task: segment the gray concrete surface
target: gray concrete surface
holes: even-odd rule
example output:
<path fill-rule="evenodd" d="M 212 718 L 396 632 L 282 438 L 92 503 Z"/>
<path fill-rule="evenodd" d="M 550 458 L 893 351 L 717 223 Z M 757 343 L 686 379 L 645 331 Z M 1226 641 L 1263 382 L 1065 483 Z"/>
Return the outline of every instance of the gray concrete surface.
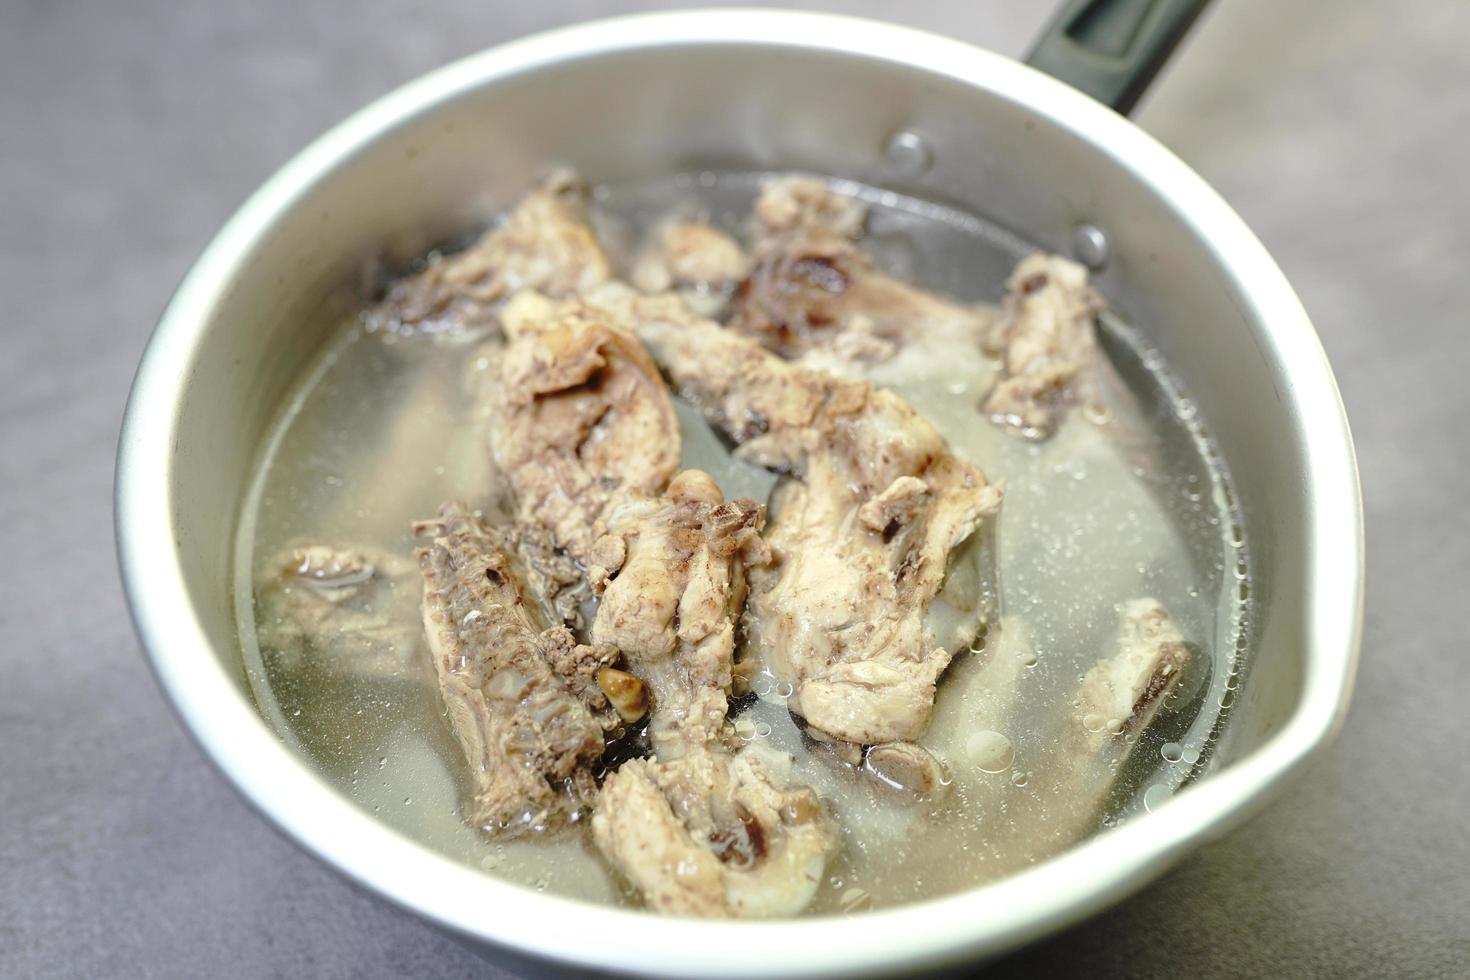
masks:
<path fill-rule="evenodd" d="M 154 318 L 189 261 L 241 198 L 304 142 L 360 103 L 449 58 L 543 27 L 654 4 L 403 2 L 206 4 L 8 1 L 0 5 L 0 700 L 0 977 L 505 977 L 464 947 L 344 882 L 278 836 L 208 766 L 163 703 L 132 636 L 113 567 L 110 501 L 112 452 L 127 385 Z M 1319 325 L 1357 432 L 1366 497 L 1370 560 L 1365 650 L 1355 706 L 1337 745 L 1264 814 L 1114 910 L 993 966 L 993 975 L 1449 977 L 1470 973 L 1470 860 L 1465 709 L 1470 700 L 1463 613 L 1470 581 L 1465 505 L 1470 476 L 1470 57 L 1470 6 L 1461 1 L 1220 0 L 1138 116 L 1230 198 L 1279 258 Z M 823 7 L 888 16 L 1019 54 L 1050 3 L 829 3 Z"/>

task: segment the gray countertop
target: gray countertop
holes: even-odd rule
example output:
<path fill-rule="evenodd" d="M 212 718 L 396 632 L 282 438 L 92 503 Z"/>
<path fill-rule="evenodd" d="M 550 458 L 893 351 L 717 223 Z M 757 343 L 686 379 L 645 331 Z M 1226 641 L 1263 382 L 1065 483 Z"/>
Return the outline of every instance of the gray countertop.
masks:
<path fill-rule="evenodd" d="M 544 27 L 659 3 L 563 1 L 497 6 L 463 0 L 424 7 L 406 2 L 199 4 L 11 1 L 0 8 L 0 566 L 0 976 L 508 976 L 453 940 L 351 886 L 274 833 L 206 763 L 161 699 L 130 630 L 113 562 L 110 499 L 113 449 L 127 385 L 154 318 L 189 262 L 237 203 L 293 151 L 353 108 L 444 60 Z M 1091 921 L 994 965 L 994 975 L 1446 977 L 1470 973 L 1470 784 L 1464 759 L 1470 686 L 1463 608 L 1470 590 L 1470 539 L 1464 514 L 1470 473 L 1470 125 L 1470 6 L 1459 0 L 1399 4 L 1326 0 L 1218 0 L 1137 117 L 1216 185 L 1275 252 L 1318 325 L 1356 429 L 1367 508 L 1369 595 L 1361 672 L 1353 710 L 1336 745 L 1254 821 L 1190 857 L 1152 887 Z M 828 3 L 822 7 L 894 18 L 1017 54 L 1049 12 L 1046 2 Z"/>

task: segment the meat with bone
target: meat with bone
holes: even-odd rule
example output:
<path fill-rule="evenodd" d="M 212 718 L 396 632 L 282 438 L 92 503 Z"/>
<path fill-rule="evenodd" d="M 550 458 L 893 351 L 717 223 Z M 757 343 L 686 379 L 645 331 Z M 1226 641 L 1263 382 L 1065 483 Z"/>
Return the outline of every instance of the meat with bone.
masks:
<path fill-rule="evenodd" d="M 649 683 L 653 708 L 649 728 L 655 759 L 630 761 L 608 776 L 591 824 L 599 850 L 640 890 L 650 908 L 675 915 L 744 916 L 795 914 L 813 898 L 836 837 L 813 790 L 790 783 L 791 756 L 754 746 L 731 752 L 727 711 L 732 682 L 735 629 L 745 592 L 745 569 L 769 562 L 769 552 L 759 535 L 764 509 L 747 499 L 725 503 L 713 479 L 692 469 L 676 476 L 663 498 L 631 501 L 612 508 L 607 533 L 594 548 L 593 577 L 606 582 L 592 637 L 622 647 L 630 668 Z"/>
<path fill-rule="evenodd" d="M 1019 262 L 1010 279 L 1002 317 L 996 321 L 983 343 L 988 351 L 1002 357 L 1002 374 L 982 405 L 992 420 L 1029 439 L 1046 438 L 1052 434 L 1079 393 L 1075 391 L 1097 356 L 1095 323 L 1103 302 L 1088 284 L 1085 267 L 1054 255 L 1035 254 Z"/>
<path fill-rule="evenodd" d="M 652 293 L 674 290 L 688 304 L 705 316 L 716 317 L 722 313 L 737 285 L 748 273 L 749 261 L 739 243 L 729 235 L 701 221 L 676 220 L 659 224 L 650 232 L 633 265 L 630 280 L 638 289 Z"/>
<path fill-rule="evenodd" d="M 492 421 L 492 452 L 512 491 L 518 521 L 547 528 L 556 546 L 585 566 L 607 509 L 617 501 L 659 495 L 676 470 L 680 449 L 680 435 L 671 400 L 655 364 L 634 336 L 611 323 L 605 313 L 574 301 L 559 308 L 530 296 L 513 304 L 506 325 L 512 338 L 503 356 Z"/>
<path fill-rule="evenodd" d="M 675 477 L 664 496 L 630 501 L 614 506 L 607 520 L 608 533 L 595 546 L 590 576 L 604 588 L 592 634 L 594 641 L 618 646 L 633 671 L 650 687 L 654 707 L 649 736 L 660 761 L 667 761 L 718 744 L 731 690 L 736 623 L 746 596 L 745 568 L 767 564 L 771 555 L 760 535 L 765 509 L 747 498 L 726 503 L 713 479 L 699 470 L 685 470 Z"/>
<path fill-rule="evenodd" d="M 1087 731 L 1089 751 L 1095 754 L 1116 747 L 1149 726 L 1165 700 L 1177 687 L 1191 658 L 1183 637 L 1164 607 L 1151 597 L 1126 602 L 1121 614 L 1116 653 L 1092 667 L 1084 677 L 1078 692 L 1078 715 Z"/>
<path fill-rule="evenodd" d="M 783 356 L 858 377 L 875 364 L 887 361 L 910 343 L 919 343 L 952 357 L 974 347 L 991 321 L 988 313 L 924 291 L 877 270 L 871 257 L 857 246 L 866 218 L 866 207 L 857 199 L 838 193 L 819 180 L 806 177 L 785 177 L 766 183 L 755 206 L 759 232 L 751 272 L 738 289 L 732 326 Z"/>
<path fill-rule="evenodd" d="M 1156 599 L 1142 598 L 1125 603 L 1121 609 L 1115 646 L 1086 672 L 1058 729 L 1036 745 L 1050 746 L 1042 755 L 1032 755 L 1027 764 L 1028 782 L 1024 793 L 1016 793 L 1008 780 L 983 779 L 971 789 L 971 801 L 983 811 L 997 815 L 989 860 L 997 864 L 992 873 L 1002 873 L 1053 855 L 1095 829 L 1100 815 L 1117 789 L 1118 778 L 1145 730 L 1153 723 L 1184 681 L 1192 658 L 1182 636 L 1166 610 Z M 1035 713 L 1021 709 L 1018 694 L 1025 671 L 1017 671 L 1001 662 L 975 679 L 997 709 L 1008 699 L 1012 706 L 999 716 L 989 711 L 983 722 L 1002 730 L 1036 726 Z M 999 820 L 1002 807 L 1008 816 Z"/>
<path fill-rule="evenodd" d="M 1073 710 L 1057 743 L 1057 751 L 1046 768 L 1036 768 L 1033 805 L 1052 809 L 1048 819 L 1015 821 L 1009 831 L 1017 837 L 1017 846 L 1006 849 L 1015 854 L 1052 854 L 1092 831 L 1116 787 L 1118 775 L 1139 740 L 1183 682 L 1191 660 L 1187 644 L 1166 609 L 1154 598 L 1138 598 L 1122 605 L 1115 648 L 1087 671 L 1077 690 Z"/>
<path fill-rule="evenodd" d="M 774 914 L 799 911 L 814 894 L 834 835 L 811 789 L 788 786 L 789 755 L 728 749 L 727 700 L 731 689 L 736 621 L 745 597 L 745 565 L 770 560 L 760 534 L 764 509 L 748 499 L 727 503 L 709 475 L 687 470 L 670 479 L 680 446 L 668 396 L 650 358 L 615 311 L 525 294 L 508 306 L 504 324 L 512 342 L 505 355 L 495 445 L 525 521 L 549 526 L 569 553 L 583 563 L 601 599 L 591 633 L 596 643 L 621 650 L 632 674 L 647 681 L 651 703 L 650 738 L 657 758 L 627 762 L 607 778 L 592 822 L 598 847 L 658 910 L 691 914 Z"/>
<path fill-rule="evenodd" d="M 527 583 L 528 571 L 517 557 L 513 532 L 490 525 L 458 505 L 450 504 L 434 519 L 415 525 L 415 533 L 432 541 L 417 554 L 424 581 L 422 619 L 449 719 L 469 764 L 475 791 L 465 819 L 488 833 L 510 836 L 549 829 L 580 816 L 597 795 L 594 768 L 603 752 L 604 734 L 620 721 L 597 681 L 618 659 L 615 647 L 579 644 L 565 626 L 551 626 Z"/>
<path fill-rule="evenodd" d="M 734 666 L 735 623 L 745 590 L 744 567 L 764 564 L 771 557 L 760 537 L 761 507 L 748 500 L 724 502 L 714 481 L 697 470 L 684 470 L 661 501 L 641 501 L 615 509 L 600 549 L 619 555 L 591 633 L 596 639 L 621 645 L 632 668 L 647 679 L 654 696 L 650 732 L 656 758 L 623 764 L 607 781 L 592 820 L 592 836 L 604 855 L 638 888 L 650 908 L 678 915 L 789 915 L 802 910 L 815 894 L 836 836 L 813 789 L 791 783 L 791 756 L 754 745 L 731 752 L 726 713 Z M 612 538 L 626 544 L 607 549 Z"/>
<path fill-rule="evenodd" d="M 609 564 L 593 566 L 593 576 L 610 575 L 593 630 L 594 638 L 621 646 L 632 669 L 647 679 L 654 696 L 650 735 L 656 758 L 628 762 L 608 777 L 592 821 L 594 840 L 611 862 L 638 888 L 651 908 L 668 914 L 750 916 L 792 914 L 804 908 L 816 891 L 836 836 L 813 790 L 790 782 L 791 756 L 752 745 L 732 753 L 726 716 L 732 681 L 735 626 L 745 592 L 744 569 L 770 560 L 760 536 L 763 509 L 747 499 L 725 503 L 715 482 L 700 471 L 685 471 L 673 480 L 664 498 L 615 507 L 597 551 Z"/>
<path fill-rule="evenodd" d="M 518 289 L 534 289 L 553 296 L 571 296 L 608 280 L 610 265 L 586 220 L 586 188 L 571 170 L 558 170 L 533 189 L 497 224 L 466 249 L 433 259 L 426 268 L 393 284 L 384 299 L 368 316 L 369 328 L 395 333 L 446 333 L 479 332 L 494 326 L 499 305 Z"/>
<path fill-rule="evenodd" d="M 595 842 L 605 855 L 636 885 L 650 908 L 666 914 L 713 917 L 728 916 L 752 917 L 796 914 L 810 902 L 822 881 L 826 861 L 835 841 L 835 832 L 812 788 L 790 783 L 791 756 L 752 745 L 732 755 L 722 750 L 697 750 L 671 762 L 634 759 L 608 778 L 591 823 Z"/>
<path fill-rule="evenodd" d="M 787 363 L 740 335 L 690 315 L 674 297 L 641 297 L 611 285 L 589 295 L 589 303 L 611 307 L 631 322 L 677 386 L 740 445 L 736 455 L 790 475 L 776 489 L 767 539 L 775 559 L 770 567 L 751 570 L 752 641 L 769 667 L 795 687 L 790 706 L 821 734 L 865 744 L 911 739 L 922 733 L 933 703 L 936 682 L 958 647 L 969 641 L 984 614 L 977 606 L 959 617 L 935 615 L 951 557 L 970 541 L 983 520 L 998 510 L 1002 494 L 977 468 L 953 455 L 932 425 L 894 394 Z"/>
<path fill-rule="evenodd" d="M 419 591 L 413 565 L 402 557 L 374 549 L 333 546 L 319 543 L 295 542 L 271 559 L 255 583 L 262 646 L 289 671 L 310 664 L 337 676 L 385 678 L 415 673 L 422 653 L 416 613 Z"/>

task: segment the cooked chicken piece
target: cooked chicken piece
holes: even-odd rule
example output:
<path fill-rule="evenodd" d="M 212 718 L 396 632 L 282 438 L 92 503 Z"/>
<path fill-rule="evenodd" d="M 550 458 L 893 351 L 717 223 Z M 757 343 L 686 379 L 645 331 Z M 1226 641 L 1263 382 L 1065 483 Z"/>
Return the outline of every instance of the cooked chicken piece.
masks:
<path fill-rule="evenodd" d="M 1076 390 L 1091 363 L 1098 357 L 1094 323 L 1103 306 L 1100 296 L 1088 286 L 1086 267 L 1054 255 L 1036 254 L 1020 261 L 1010 278 L 1003 317 L 995 323 L 984 342 L 986 350 L 1003 357 L 1002 375 L 983 403 L 983 409 L 992 420 L 1029 439 L 1046 438 L 1056 430 L 1071 403 L 1080 396 Z"/>
<path fill-rule="evenodd" d="M 610 508 L 606 533 L 593 547 L 589 576 L 604 589 L 592 635 L 597 642 L 620 646 L 631 670 L 647 681 L 653 698 L 649 734 L 656 759 L 629 761 L 608 777 L 593 818 L 594 839 L 604 854 L 642 893 L 650 908 L 670 914 L 748 916 L 794 914 L 814 896 L 835 836 L 812 789 L 788 784 L 791 757 L 752 748 L 731 753 L 727 698 L 731 690 L 736 621 L 744 601 L 746 567 L 767 563 L 771 556 L 760 536 L 764 509 L 748 499 L 726 503 L 714 481 L 704 472 L 688 470 L 675 477 L 662 498 L 628 499 Z"/>
<path fill-rule="evenodd" d="M 284 549 L 265 566 L 255 588 L 262 648 L 288 669 L 296 670 L 309 663 L 339 676 L 384 678 L 416 673 L 421 643 L 415 612 L 419 590 L 412 564 L 400 557 L 373 549 L 341 548 L 316 543 L 296 543 Z"/>
<path fill-rule="evenodd" d="M 752 272 L 738 287 L 733 327 L 787 358 L 811 357 L 812 365 L 859 377 L 873 365 L 888 360 L 909 343 L 921 343 L 946 357 L 975 346 L 991 320 L 987 313 L 921 290 L 878 271 L 871 258 L 858 247 L 867 208 L 857 199 L 837 193 L 815 178 L 789 177 L 766 183 L 755 207 L 759 229 Z"/>
<path fill-rule="evenodd" d="M 1098 822 L 1116 788 L 1118 775 L 1138 742 L 1137 737 L 1155 720 L 1166 700 L 1179 688 L 1191 657 L 1179 631 L 1161 604 L 1147 597 L 1126 603 L 1122 611 L 1116 650 L 1096 663 L 1085 675 L 1053 753 L 1028 771 L 1031 782 L 1026 807 L 1038 811 L 1034 817 L 1018 811 L 1009 831 L 1017 840 L 1003 849 L 1011 853 L 1045 858 L 1097 829 Z"/>
<path fill-rule="evenodd" d="M 731 686 L 736 622 L 745 599 L 745 568 L 770 561 L 770 553 L 760 536 L 765 509 L 747 498 L 726 503 L 713 479 L 699 470 L 685 470 L 675 478 L 662 498 L 638 499 L 616 505 L 607 516 L 608 533 L 595 545 L 589 575 L 605 589 L 591 635 L 595 641 L 620 647 L 631 669 L 650 686 L 653 706 L 650 737 L 659 760 L 668 762 L 693 750 L 716 747 L 724 725 Z"/>
<path fill-rule="evenodd" d="M 1163 703 L 1179 684 L 1191 657 L 1181 634 L 1163 606 L 1156 599 L 1146 598 L 1131 601 L 1124 606 L 1116 654 L 1096 664 L 1083 678 L 1078 694 L 1077 714 L 1088 734 L 1088 750 L 1094 754 L 1129 745 L 1124 736 L 1135 735 L 1148 727 Z"/>
<path fill-rule="evenodd" d="M 949 454 L 928 423 L 893 396 L 876 391 L 870 405 L 836 420 L 830 446 L 808 455 L 804 476 L 784 481 L 775 494 L 768 542 L 777 560 L 772 572 L 752 573 L 753 634 L 768 666 L 795 685 L 792 706 L 816 729 L 862 745 L 917 738 L 927 724 L 937 681 L 956 649 L 968 642 L 979 622 L 978 616 L 966 623 L 959 635 L 937 635 L 929 618 L 930 606 L 942 587 L 949 558 L 999 506 L 1000 494 L 976 468 Z M 907 478 L 922 480 L 925 489 L 909 519 L 895 516 L 880 524 L 863 510 L 884 492 L 882 480 L 870 481 L 862 470 L 878 468 L 887 460 L 894 481 Z"/>
<path fill-rule="evenodd" d="M 474 776 L 474 798 L 466 808 L 466 821 L 490 834 L 511 835 L 547 830 L 579 817 L 596 797 L 594 769 L 604 750 L 604 734 L 621 721 L 597 681 L 619 657 L 615 647 L 578 644 L 569 629 L 549 624 L 528 583 L 530 572 L 518 559 L 512 533 L 487 524 L 459 505 L 449 504 L 436 519 L 415 525 L 415 533 L 433 540 L 417 554 L 424 581 L 422 617 L 447 713 Z"/>
<path fill-rule="evenodd" d="M 702 315 L 714 318 L 722 313 L 736 286 L 747 275 L 749 262 L 739 243 L 727 234 L 699 221 L 669 221 L 655 227 L 635 260 L 630 279 L 634 285 L 645 292 L 656 293 L 672 290 Z"/>
<path fill-rule="evenodd" d="M 738 456 L 791 475 L 775 490 L 768 538 L 775 564 L 751 571 L 752 641 L 770 669 L 795 687 L 789 704 L 810 726 L 830 736 L 865 744 L 914 739 L 925 729 L 935 693 L 935 683 L 957 648 L 969 641 L 984 614 L 978 600 L 967 616 L 933 615 L 951 557 L 998 508 L 1002 493 L 974 466 L 954 456 L 933 426 L 896 395 L 784 362 L 749 339 L 692 316 L 672 297 L 642 297 L 609 286 L 589 296 L 589 303 L 611 307 L 630 320 L 677 386 L 738 443 Z M 934 628 L 941 619 L 951 621 L 948 630 Z"/>
<path fill-rule="evenodd" d="M 518 289 L 534 289 L 555 296 L 570 296 L 600 284 L 610 276 L 609 263 L 585 219 L 586 189 L 573 172 L 560 169 L 527 194 L 506 217 L 467 249 L 432 259 L 426 268 L 393 284 L 384 300 L 369 313 L 369 328 L 400 334 L 480 332 L 495 325 L 497 306 Z"/>
<path fill-rule="evenodd" d="M 800 176 L 788 176 L 766 181 L 755 204 L 755 216 L 762 230 L 769 235 L 797 231 L 807 228 L 822 228 L 851 240 L 861 237 L 867 216 L 867 206 L 854 197 L 837 193 L 819 178 Z"/>
<path fill-rule="evenodd" d="M 838 401 L 852 393 L 860 400 L 868 386 L 791 366 L 774 357 L 757 344 L 698 317 L 673 295 L 643 296 L 618 283 L 609 283 L 586 296 L 588 305 L 605 312 L 616 321 L 632 325 L 639 339 L 660 363 L 680 395 L 693 402 L 710 421 L 739 444 L 735 453 L 742 459 L 780 472 L 799 469 L 809 444 L 816 444 L 817 419 L 827 401 Z"/>
<path fill-rule="evenodd" d="M 1105 812 L 1114 804 L 1120 778 L 1146 727 L 1156 722 L 1164 705 L 1187 679 L 1188 657 L 1178 632 L 1156 600 L 1146 599 L 1126 604 L 1121 614 L 1117 647 L 1101 656 L 1071 699 L 1043 705 L 1027 694 L 1035 652 L 1026 622 L 1008 615 L 980 653 L 957 662 L 943 688 L 933 726 L 923 741 L 952 747 L 946 759 L 966 808 L 964 820 L 980 822 L 986 829 L 984 843 L 966 852 L 966 866 L 945 882 L 950 887 L 1012 873 L 1053 856 L 1097 830 Z M 906 835 L 915 849 L 952 845 L 953 824 L 915 819 L 913 808 L 893 807 L 885 811 L 869 808 L 853 817 L 868 824 L 860 833 L 870 837 L 875 832 Z"/>
<path fill-rule="evenodd" d="M 595 841 L 606 856 L 635 884 L 652 910 L 672 915 L 761 917 L 796 914 L 812 900 L 822 880 L 826 859 L 835 842 L 835 831 L 812 788 L 789 784 L 792 757 L 752 745 L 733 755 L 721 750 L 696 750 L 671 762 L 632 760 L 608 777 L 591 824 Z"/>
<path fill-rule="evenodd" d="M 529 297 L 515 301 L 510 326 L 512 339 L 503 356 L 492 421 L 492 443 L 495 460 L 512 489 L 518 521 L 548 528 L 556 545 L 584 566 L 607 509 L 616 501 L 659 495 L 675 472 L 680 452 L 679 430 L 672 403 L 654 362 L 633 335 L 613 325 L 605 314 L 575 301 L 558 308 Z"/>
<path fill-rule="evenodd" d="M 592 596 L 584 574 L 575 561 L 558 551 L 553 535 L 545 528 L 530 524 L 519 524 L 505 531 L 505 539 L 512 544 L 524 572 L 527 595 L 540 605 L 542 613 L 549 623 L 566 625 L 578 631 L 583 627 L 582 607 Z"/>

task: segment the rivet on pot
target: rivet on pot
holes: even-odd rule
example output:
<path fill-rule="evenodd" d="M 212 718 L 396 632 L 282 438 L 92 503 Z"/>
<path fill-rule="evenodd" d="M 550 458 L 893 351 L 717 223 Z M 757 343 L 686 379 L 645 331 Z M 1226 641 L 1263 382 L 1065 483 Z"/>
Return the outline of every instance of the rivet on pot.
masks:
<path fill-rule="evenodd" d="M 933 162 L 933 155 L 929 144 L 918 134 L 908 130 L 901 130 L 890 138 L 886 147 L 885 160 L 888 168 L 893 175 L 906 178 L 916 178 L 928 172 Z"/>
<path fill-rule="evenodd" d="M 1077 226 L 1073 233 L 1072 246 L 1074 257 L 1095 272 L 1107 264 L 1109 250 L 1108 240 L 1104 232 L 1088 222 Z"/>

